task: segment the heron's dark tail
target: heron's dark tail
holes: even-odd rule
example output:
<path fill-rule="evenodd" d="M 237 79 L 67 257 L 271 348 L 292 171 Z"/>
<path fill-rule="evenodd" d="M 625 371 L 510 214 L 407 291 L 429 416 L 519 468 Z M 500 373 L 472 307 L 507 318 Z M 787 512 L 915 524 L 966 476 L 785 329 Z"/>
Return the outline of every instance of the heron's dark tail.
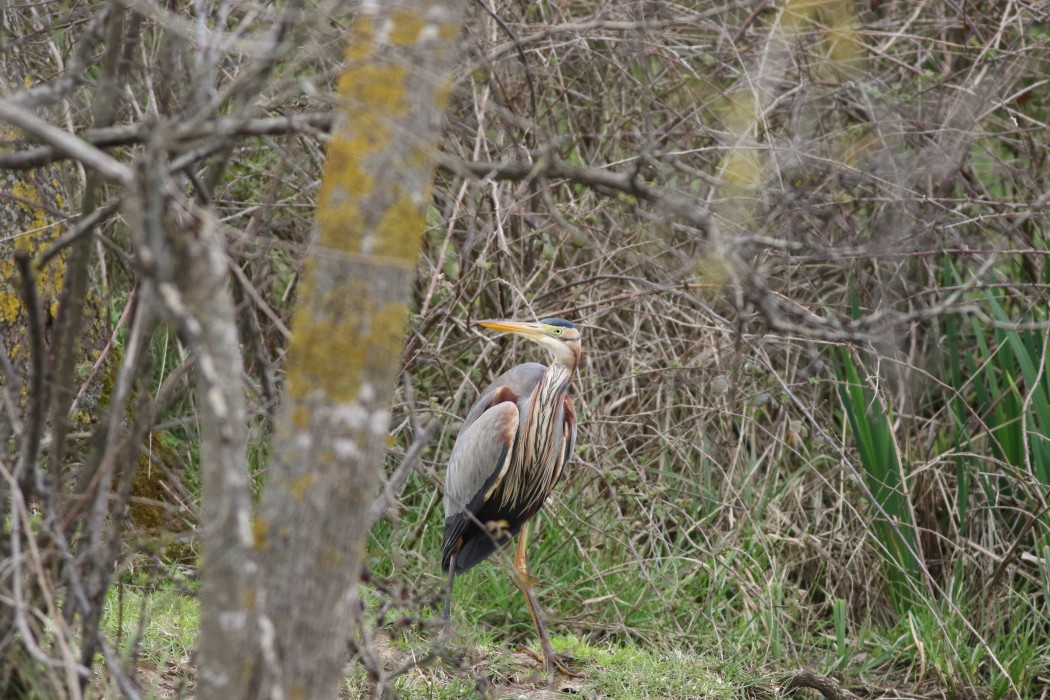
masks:
<path fill-rule="evenodd" d="M 442 571 L 448 572 L 450 568 L 450 563 L 463 545 L 466 532 L 471 523 L 464 514 L 456 514 L 446 519 L 441 561 Z"/>

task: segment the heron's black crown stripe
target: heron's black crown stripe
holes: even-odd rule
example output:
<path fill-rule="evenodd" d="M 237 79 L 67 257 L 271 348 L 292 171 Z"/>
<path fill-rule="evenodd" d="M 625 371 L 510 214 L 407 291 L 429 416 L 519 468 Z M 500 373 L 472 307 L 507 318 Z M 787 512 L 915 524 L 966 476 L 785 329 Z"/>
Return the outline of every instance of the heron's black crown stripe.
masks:
<path fill-rule="evenodd" d="M 539 323 L 566 328 L 576 328 L 576 326 L 571 322 L 565 319 L 554 317 L 541 320 Z"/>

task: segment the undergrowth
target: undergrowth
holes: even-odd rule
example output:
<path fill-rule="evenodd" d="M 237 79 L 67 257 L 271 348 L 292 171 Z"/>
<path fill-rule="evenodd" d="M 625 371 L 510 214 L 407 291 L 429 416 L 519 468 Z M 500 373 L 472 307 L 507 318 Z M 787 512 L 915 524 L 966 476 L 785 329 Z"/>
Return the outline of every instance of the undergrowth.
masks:
<path fill-rule="evenodd" d="M 1050 18 L 1040 3 L 870 2 L 684 3 L 571 0 L 564 2 L 492 3 L 500 22 L 473 6 L 464 43 L 468 48 L 453 94 L 416 282 L 386 466 L 392 474 L 428 423 L 439 426 L 397 499 L 372 530 L 364 590 L 366 639 L 375 643 L 390 689 L 407 697 L 487 696 L 550 689 L 512 649 L 536 641 L 528 614 L 501 555 L 456 580 L 452 622 L 457 643 L 440 642 L 435 617 L 445 584 L 439 565 L 444 469 L 461 420 L 483 386 L 514 363 L 545 359 L 534 347 L 492 336 L 473 323 L 480 318 L 566 316 L 583 332 L 584 357 L 574 388 L 580 435 L 572 468 L 538 518 L 529 550 L 538 595 L 559 647 L 576 655 L 584 677 L 574 692 L 593 697 L 774 697 L 794 672 L 811 669 L 869 697 L 1042 698 L 1050 685 L 1050 178 Z M 250 404 L 252 483 L 264 480 L 283 357 L 325 143 L 316 126 L 243 141 L 222 151 L 227 177 L 208 199 L 228 236 Z M 158 399 L 147 454 L 158 478 L 149 493 L 125 493 L 131 507 L 163 508 L 191 537 L 199 495 L 197 402 L 186 350 L 168 330 L 158 330 L 149 350 L 156 376 L 137 392 Z M 126 574 L 140 559 L 173 559 L 130 516 L 102 629 L 112 649 L 157 667 L 191 668 L 196 606 L 175 584 L 130 585 Z M 341 59 L 348 9 L 333 4 L 289 63 L 276 66 L 259 99 L 274 115 L 327 109 L 325 87 Z M 91 269 L 125 300 L 136 275 L 127 232 L 117 225 L 96 233 L 104 260 Z M 49 55 L 63 55 L 65 21 L 33 11 L 5 24 L 48 39 L 23 47 L 43 76 L 61 75 Z M 344 694 L 370 697 L 379 674 L 352 663 Z M 68 97 L 70 114 L 86 115 L 80 82 Z M 147 47 L 171 38 L 147 16 Z M 231 49 L 220 63 L 232 76 L 247 58 Z M 76 435 L 70 461 L 92 448 Z M 193 563 L 194 547 L 182 546 L 177 558 Z M 646 198 L 651 189 L 686 199 Z"/>

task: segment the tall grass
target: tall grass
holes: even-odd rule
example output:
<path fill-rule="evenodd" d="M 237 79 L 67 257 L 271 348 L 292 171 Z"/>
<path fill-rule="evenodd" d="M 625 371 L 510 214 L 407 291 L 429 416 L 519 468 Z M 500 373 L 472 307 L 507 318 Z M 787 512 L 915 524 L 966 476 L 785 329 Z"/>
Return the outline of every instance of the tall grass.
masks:
<path fill-rule="evenodd" d="M 983 290 L 976 295 L 987 310 L 987 318 L 972 317 L 969 324 L 970 347 L 962 341 L 958 327 L 950 327 L 949 342 L 954 390 L 950 398 L 955 419 L 955 442 L 979 449 L 976 440 L 985 439 L 993 455 L 1002 466 L 1001 473 L 981 474 L 980 481 L 987 494 L 1002 491 L 1004 496 L 1016 499 L 1025 506 L 1008 518 L 1014 531 L 1033 529 L 1035 517 L 1041 518 L 1043 542 L 1050 532 L 1050 513 L 1046 507 L 1050 478 L 1050 375 L 1047 370 L 1050 357 L 1050 333 L 1038 327 L 1050 321 L 1050 304 L 1018 298 L 1003 289 Z M 961 285 L 961 275 L 949 259 L 945 264 L 946 276 Z M 1023 327 L 1017 327 L 1016 319 L 1024 320 Z"/>
<path fill-rule="evenodd" d="M 905 457 L 901 454 L 888 411 L 876 388 L 878 378 L 873 379 L 854 349 L 842 346 L 839 350 L 837 366 L 841 407 L 854 439 L 868 493 L 872 496 L 872 517 L 877 547 L 885 559 L 884 573 L 888 580 L 890 597 L 899 614 L 907 614 L 921 595 L 922 572 L 917 555 L 917 541 L 912 501 L 908 485 L 910 470 Z"/>

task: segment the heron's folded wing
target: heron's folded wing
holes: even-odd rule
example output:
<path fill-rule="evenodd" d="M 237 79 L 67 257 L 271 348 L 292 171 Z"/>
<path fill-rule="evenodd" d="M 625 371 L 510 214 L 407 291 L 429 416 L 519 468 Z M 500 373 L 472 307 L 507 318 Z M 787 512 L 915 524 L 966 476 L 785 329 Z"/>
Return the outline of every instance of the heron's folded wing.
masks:
<path fill-rule="evenodd" d="M 491 407 L 461 433 L 456 442 L 451 455 L 445 481 L 445 518 L 461 512 L 466 508 L 474 513 L 479 503 L 474 508 L 470 507 L 477 496 L 484 496 L 505 474 L 510 461 L 511 448 L 517 432 L 519 419 L 517 405 L 512 402 L 503 402 Z"/>
<path fill-rule="evenodd" d="M 446 569 L 453 553 L 459 549 L 461 539 L 474 522 L 473 516 L 484 504 L 486 495 L 506 474 L 510 461 L 519 420 L 517 405 L 511 401 L 496 403 L 475 421 L 466 427 L 457 439 L 450 459 L 445 482 L 445 526 L 442 559 L 442 568 Z"/>

